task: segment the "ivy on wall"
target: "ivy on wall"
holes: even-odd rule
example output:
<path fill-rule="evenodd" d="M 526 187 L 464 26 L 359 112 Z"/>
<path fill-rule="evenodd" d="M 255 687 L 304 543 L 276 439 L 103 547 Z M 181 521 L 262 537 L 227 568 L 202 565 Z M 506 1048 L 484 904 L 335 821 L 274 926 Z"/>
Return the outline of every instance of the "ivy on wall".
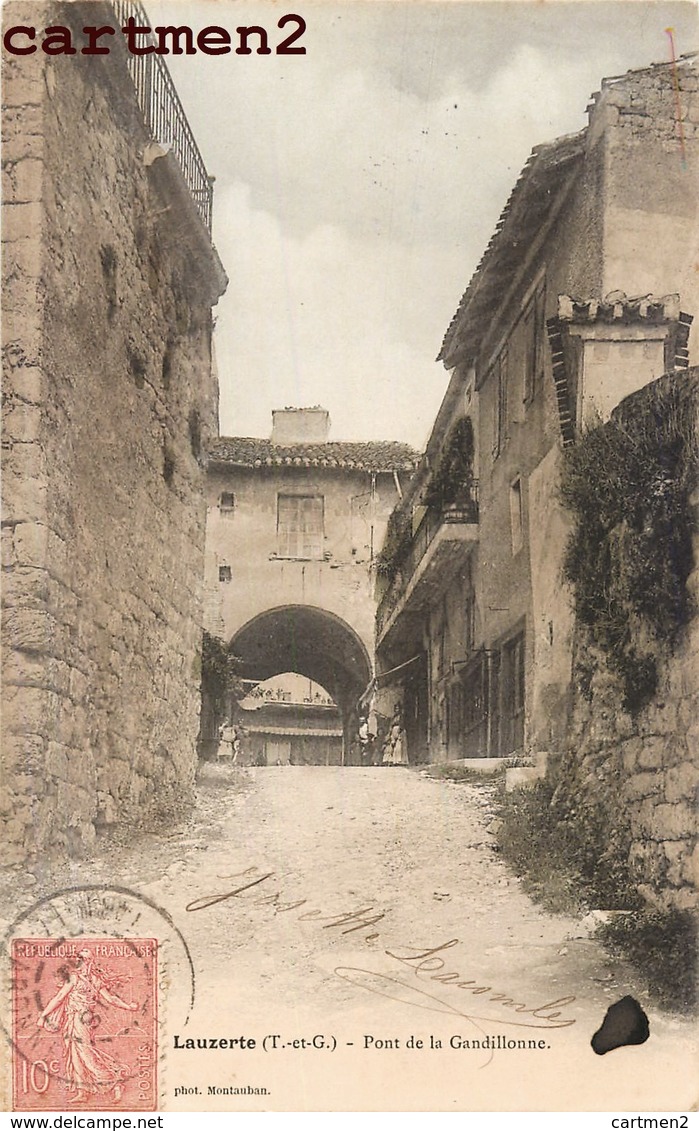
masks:
<path fill-rule="evenodd" d="M 245 688 L 238 675 L 241 660 L 232 653 L 224 641 L 204 630 L 202 642 L 201 665 L 201 710 L 200 731 L 198 739 L 198 750 L 201 757 L 212 757 L 218 744 L 217 738 L 218 730 L 221 723 L 228 718 L 229 704 L 229 696 L 232 696 L 233 704 L 245 694 Z"/>
<path fill-rule="evenodd" d="M 396 575 L 408 556 L 412 542 L 412 519 L 409 511 L 398 508 L 391 513 L 388 520 L 383 546 L 376 559 L 377 574 L 386 581 L 392 580 Z"/>
<path fill-rule="evenodd" d="M 591 429 L 578 444 L 568 449 L 561 487 L 562 500 L 575 518 L 564 562 L 565 577 L 573 584 L 576 613 L 623 682 L 625 709 L 638 711 L 652 698 L 657 686 L 657 657 L 664 648 L 671 651 L 693 611 L 686 583 L 693 566 L 690 496 L 697 484 L 697 453 L 696 428 L 697 393 L 695 377 L 690 371 L 661 378 L 622 403 L 609 421 Z"/>
<path fill-rule="evenodd" d="M 470 417 L 463 417 L 455 425 L 448 438 L 436 469 L 429 482 L 424 497 L 424 504 L 441 509 L 446 506 L 470 500 L 473 485 L 474 439 L 473 425 Z"/>
<path fill-rule="evenodd" d="M 473 426 L 470 417 L 463 417 L 455 425 L 447 438 L 437 466 L 430 478 L 422 497 L 422 505 L 441 511 L 446 507 L 473 501 L 473 467 L 475 450 Z M 389 582 L 395 577 L 406 560 L 411 548 L 413 535 L 411 513 L 409 509 L 398 507 L 389 517 L 384 544 L 377 558 L 377 574 Z"/>
<path fill-rule="evenodd" d="M 202 645 L 202 686 L 215 702 L 220 703 L 224 702 L 231 691 L 235 697 L 242 697 L 244 691 L 237 674 L 240 664 L 239 658 L 233 655 L 224 641 L 204 630 Z"/>

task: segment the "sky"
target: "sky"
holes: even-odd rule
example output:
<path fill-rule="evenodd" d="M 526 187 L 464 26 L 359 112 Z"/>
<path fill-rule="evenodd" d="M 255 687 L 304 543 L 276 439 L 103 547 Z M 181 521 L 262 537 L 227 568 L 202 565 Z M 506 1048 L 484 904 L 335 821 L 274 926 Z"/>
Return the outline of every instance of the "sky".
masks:
<path fill-rule="evenodd" d="M 230 282 L 216 309 L 215 349 L 220 388 L 220 428 L 223 435 L 269 436 L 273 408 L 321 404 L 330 411 L 333 439 L 394 439 L 423 448 L 450 376 L 435 360 L 450 321 L 487 244 L 512 187 L 533 146 L 585 127 L 587 104 L 603 78 L 670 58 L 669 26 L 673 28 L 677 54 L 699 49 L 698 4 L 637 0 L 427 0 L 265 0 L 145 0 L 151 23 L 188 23 L 191 27 L 263 25 L 274 47 L 294 26 L 278 31 L 277 20 L 295 12 L 306 22 L 305 56 L 245 55 L 169 57 L 167 61 L 209 172 L 215 177 L 213 238 Z"/>

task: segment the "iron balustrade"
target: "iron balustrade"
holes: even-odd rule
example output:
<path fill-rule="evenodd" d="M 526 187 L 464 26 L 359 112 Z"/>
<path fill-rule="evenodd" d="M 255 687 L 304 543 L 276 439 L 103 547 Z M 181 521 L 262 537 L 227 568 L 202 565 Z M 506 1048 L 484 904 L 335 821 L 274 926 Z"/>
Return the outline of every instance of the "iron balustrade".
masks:
<path fill-rule="evenodd" d="M 478 501 L 478 481 L 473 481 L 470 486 L 469 495 L 465 500 L 438 508 L 434 507 L 428 508 L 413 537 L 408 553 L 398 567 L 396 574 L 379 602 L 377 613 L 377 622 L 378 632 L 382 631 L 403 596 L 408 584 L 441 527 L 446 524 L 475 524 L 479 522 Z"/>
<path fill-rule="evenodd" d="M 172 151 L 177 160 L 193 200 L 210 234 L 212 223 L 213 179 L 209 175 L 169 72 L 161 56 L 153 52 L 146 55 L 128 54 L 127 65 L 136 91 L 137 99 L 147 127 L 155 142 Z M 151 27 L 147 14 L 139 0 L 111 0 L 120 26 L 125 26 L 127 20 L 132 16 L 137 27 Z M 151 36 L 143 36 L 139 42 L 156 44 L 156 39 Z"/>

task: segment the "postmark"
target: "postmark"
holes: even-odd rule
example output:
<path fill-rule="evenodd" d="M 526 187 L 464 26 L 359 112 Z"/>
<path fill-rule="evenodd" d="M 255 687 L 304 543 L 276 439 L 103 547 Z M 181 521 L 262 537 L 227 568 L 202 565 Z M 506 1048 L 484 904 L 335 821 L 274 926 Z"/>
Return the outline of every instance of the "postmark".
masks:
<path fill-rule="evenodd" d="M 15 1110 L 154 1110 L 157 1105 L 157 1060 L 158 942 L 154 938 L 85 937 L 77 938 L 29 938 L 12 940 L 13 1097 Z"/>

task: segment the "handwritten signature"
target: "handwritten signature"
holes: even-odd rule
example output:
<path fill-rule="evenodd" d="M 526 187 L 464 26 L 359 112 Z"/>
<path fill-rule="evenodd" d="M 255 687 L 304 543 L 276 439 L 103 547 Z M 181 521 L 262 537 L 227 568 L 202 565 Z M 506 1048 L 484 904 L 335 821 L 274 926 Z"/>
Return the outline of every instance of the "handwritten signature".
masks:
<path fill-rule="evenodd" d="M 331 915 L 325 915 L 322 910 L 317 908 L 306 911 L 296 917 L 300 921 L 312 920 L 323 925 L 323 929 L 345 927 L 341 934 L 348 934 L 372 927 L 386 917 L 386 911 L 371 915 L 376 910 L 372 906 L 354 911 Z M 245 892 L 273 878 L 274 873 L 265 873 L 231 891 L 199 898 L 186 905 L 185 910 L 189 912 L 200 911 L 219 903 L 241 896 Z M 277 914 L 298 910 L 309 902 L 306 898 L 285 902 L 280 891 L 252 900 L 254 906 L 271 906 Z M 230 878 L 242 878 L 259 870 L 253 866 Z M 365 942 L 374 941 L 380 937 L 379 932 L 374 931 L 364 936 Z"/>
<path fill-rule="evenodd" d="M 384 950 L 385 955 L 410 970 L 416 981 L 436 983 L 475 996 L 518 1015 L 518 1020 L 464 1012 L 449 1002 L 407 981 L 368 968 L 339 966 L 334 971 L 338 977 L 371 993 L 422 1009 L 458 1016 L 483 1033 L 480 1024 L 504 1024 L 521 1028 L 551 1030 L 575 1025 L 575 1019 L 563 1016 L 563 1012 L 577 999 L 573 996 L 567 996 L 533 1007 L 474 979 L 465 977 L 457 970 L 447 970 L 444 953 L 461 944 L 457 937 L 435 946 L 426 948 L 410 946 Z M 341 928 L 341 935 L 368 929 L 364 942 L 376 941 L 381 933 L 373 929 L 388 913 L 369 906 L 357 910 L 327 915 L 319 908 L 308 909 L 295 917 L 300 921 L 315 921 L 324 929 Z M 259 874 L 255 866 L 227 878 L 248 880 L 232 890 L 195 899 L 186 906 L 186 912 L 198 912 L 222 902 L 240 897 L 274 878 L 273 872 Z M 297 911 L 308 904 L 308 899 L 284 900 L 281 892 L 277 891 L 252 900 L 253 904 L 271 906 L 277 914 Z"/>
<path fill-rule="evenodd" d="M 567 1027 L 575 1023 L 575 1019 L 562 1017 L 562 1007 L 566 1007 L 576 1000 L 573 996 L 563 997 L 533 1008 L 487 985 L 479 985 L 477 980 L 464 978 L 458 971 L 445 971 L 446 964 L 440 954 L 460 944 L 460 939 L 452 939 L 438 946 L 424 950 L 412 947 L 406 949 L 415 950 L 415 954 L 397 954 L 389 949 L 383 953 L 411 969 L 417 980 L 436 982 L 476 995 L 482 995 L 483 999 L 522 1015 L 528 1015 L 537 1020 L 517 1021 L 479 1015 L 465 1014 L 449 1003 L 414 986 L 383 974 L 361 968 L 337 967 L 334 973 L 350 982 L 360 985 L 372 992 L 437 1012 L 452 1013 L 468 1020 L 499 1024 L 504 1023 L 524 1028 L 551 1029 Z"/>

